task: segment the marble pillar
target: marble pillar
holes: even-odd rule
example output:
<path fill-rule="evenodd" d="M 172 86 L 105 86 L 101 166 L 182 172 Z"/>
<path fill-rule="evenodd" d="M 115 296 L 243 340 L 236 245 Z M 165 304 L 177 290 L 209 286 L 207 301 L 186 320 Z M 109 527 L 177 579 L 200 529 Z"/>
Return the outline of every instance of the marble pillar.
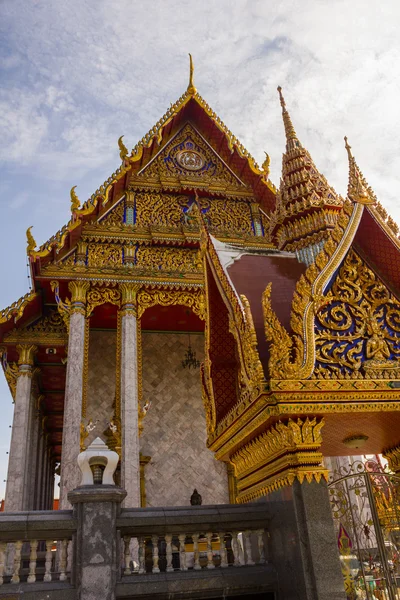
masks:
<path fill-rule="evenodd" d="M 136 302 L 137 286 L 128 284 L 121 284 L 122 300 L 121 327 L 121 441 L 122 445 L 121 454 L 121 487 L 126 490 L 127 494 L 124 504 L 127 508 L 134 507 L 140 507 L 140 470 L 138 412 L 139 407 L 138 388 L 138 364 L 137 341 L 137 329 L 138 325 L 136 309 Z"/>
<path fill-rule="evenodd" d="M 34 501 L 34 510 L 40 510 L 41 508 L 40 502 L 42 497 L 40 497 L 41 491 L 43 471 L 44 437 L 44 433 L 42 429 L 40 424 L 41 418 L 39 418 L 39 425 L 40 427 L 38 445 L 38 462 L 36 478 L 35 484 Z"/>
<path fill-rule="evenodd" d="M 29 429 L 30 421 L 33 366 L 33 361 L 37 348 L 33 345 L 18 345 L 17 350 L 19 354 L 19 371 L 17 381 L 12 432 L 5 499 L 5 511 L 10 512 L 24 511 L 28 509 L 29 495 L 29 447 L 30 433 Z"/>
<path fill-rule="evenodd" d="M 32 408 L 31 425 L 32 436 L 31 437 L 29 457 L 30 463 L 29 486 L 28 510 L 35 510 L 35 490 L 39 467 L 39 435 L 40 423 L 39 412 L 37 409 L 37 402 L 35 398 Z"/>
<path fill-rule="evenodd" d="M 79 485 L 80 477 L 77 461 L 77 457 L 80 451 L 80 430 L 82 418 L 82 397 L 84 362 L 85 326 L 85 314 L 86 294 L 90 286 L 89 282 L 73 281 L 69 283 L 69 288 L 72 294 L 69 325 L 68 355 L 64 409 L 61 466 L 60 497 L 60 509 L 67 509 L 72 508 L 67 498 L 67 494 Z"/>

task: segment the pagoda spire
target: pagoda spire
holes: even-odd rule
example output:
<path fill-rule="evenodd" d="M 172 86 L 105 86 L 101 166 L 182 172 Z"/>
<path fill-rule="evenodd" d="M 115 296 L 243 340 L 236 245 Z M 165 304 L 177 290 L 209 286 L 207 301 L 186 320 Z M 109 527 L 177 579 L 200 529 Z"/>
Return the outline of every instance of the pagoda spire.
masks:
<path fill-rule="evenodd" d="M 355 202 L 363 204 L 371 204 L 376 202 L 376 196 L 371 187 L 367 183 L 364 176 L 359 168 L 351 151 L 351 147 L 348 143 L 347 136 L 344 137 L 345 143 L 345 147 L 347 151 L 349 163 L 349 178 L 347 195 L 349 199 Z"/>
<path fill-rule="evenodd" d="M 301 147 L 301 144 L 298 138 L 286 106 L 285 100 L 283 96 L 281 85 L 277 89 L 279 94 L 282 110 L 282 114 L 284 125 L 286 137 L 286 151 L 288 152 L 293 149 L 297 147 Z"/>
<path fill-rule="evenodd" d="M 188 86 L 187 91 L 190 95 L 194 95 L 198 92 L 194 84 L 194 68 L 192 56 L 189 52 L 190 64 L 189 82 Z"/>

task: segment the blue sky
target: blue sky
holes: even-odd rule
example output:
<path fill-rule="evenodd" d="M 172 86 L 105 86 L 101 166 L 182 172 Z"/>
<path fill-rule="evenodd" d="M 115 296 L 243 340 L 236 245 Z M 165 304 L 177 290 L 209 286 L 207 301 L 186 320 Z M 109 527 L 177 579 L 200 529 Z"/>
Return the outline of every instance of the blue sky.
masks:
<path fill-rule="evenodd" d="M 41 244 L 69 219 L 69 189 L 75 184 L 81 201 L 86 200 L 120 164 L 117 140 L 124 133 L 126 146 L 132 148 L 188 86 L 188 51 L 195 57 L 195 83 L 200 93 L 261 164 L 264 150 L 271 155 L 271 179 L 279 186 L 284 137 L 276 86 L 281 85 L 296 129 L 301 140 L 331 185 L 344 196 L 347 183 L 347 160 L 342 137 L 346 134 L 362 171 L 389 213 L 400 223 L 397 175 L 400 171 L 399 139 L 400 45 L 398 30 L 400 5 L 394 1 L 362 0 L 305 0 L 301 2 L 261 0 L 146 1 L 129 0 L 43 0 L 1 0 L 0 5 L 0 237 L 2 246 L 0 304 L 3 308 L 28 291 L 25 232 L 31 224 L 36 241 Z M 0 483 L 6 478 L 6 463 L 13 406 L 6 385 L 0 377 L 0 399 L 3 417 L 0 426 Z"/>

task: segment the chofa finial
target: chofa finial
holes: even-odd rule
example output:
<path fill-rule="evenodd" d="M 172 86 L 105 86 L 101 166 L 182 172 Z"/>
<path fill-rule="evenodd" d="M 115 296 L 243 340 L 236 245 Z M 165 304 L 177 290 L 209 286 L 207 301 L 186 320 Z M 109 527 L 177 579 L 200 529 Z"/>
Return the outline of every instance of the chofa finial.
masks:
<path fill-rule="evenodd" d="M 27 241 L 27 255 L 29 256 L 36 248 L 36 242 L 31 232 L 31 230 L 33 226 L 31 226 L 27 229 L 26 233 Z"/>
<path fill-rule="evenodd" d="M 122 161 L 124 161 L 128 155 L 128 150 L 126 146 L 124 144 L 122 140 L 124 136 L 120 136 L 118 140 L 118 144 L 120 152 L 120 157 Z"/>
<path fill-rule="evenodd" d="M 71 212 L 73 212 L 79 209 L 80 207 L 80 201 L 75 191 L 75 190 L 77 186 L 76 185 L 72 187 L 70 191 L 71 205 Z"/>
<path fill-rule="evenodd" d="M 348 140 L 347 136 L 344 136 L 345 146 L 346 149 L 348 154 L 349 160 L 354 158 L 353 157 L 351 150 L 351 146 L 348 144 Z"/>
<path fill-rule="evenodd" d="M 189 52 L 190 64 L 190 69 L 189 82 L 188 86 L 187 91 L 189 94 L 193 95 L 197 93 L 197 89 L 194 85 L 194 68 L 192 56 Z"/>

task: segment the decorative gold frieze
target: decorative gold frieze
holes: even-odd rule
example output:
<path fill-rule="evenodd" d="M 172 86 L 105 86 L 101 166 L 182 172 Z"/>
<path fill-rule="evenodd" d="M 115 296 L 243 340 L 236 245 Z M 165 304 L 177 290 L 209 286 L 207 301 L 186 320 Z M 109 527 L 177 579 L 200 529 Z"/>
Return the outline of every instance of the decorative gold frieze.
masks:
<path fill-rule="evenodd" d="M 324 420 L 311 419 L 307 418 L 294 420 L 290 419 L 285 423 L 280 421 L 270 429 L 238 450 L 231 458 L 231 462 L 234 464 L 238 482 L 238 503 L 244 503 L 269 493 L 286 485 L 292 485 L 296 478 L 301 483 L 305 480 L 310 483 L 313 479 L 320 481 L 321 477 L 327 478 L 327 471 L 322 465 L 323 457 L 320 451 L 322 441 L 321 430 L 324 424 Z"/>
<path fill-rule="evenodd" d="M 48 315 L 40 319 L 38 322 L 31 326 L 20 329 L 16 328 L 4 336 L 4 342 L 9 343 L 26 343 L 30 342 L 39 345 L 53 346 L 64 345 L 67 339 L 67 331 L 62 317 L 57 311 L 53 311 Z"/>
<path fill-rule="evenodd" d="M 115 244 L 92 244 L 88 244 L 87 263 L 89 267 L 116 266 L 122 265 L 122 249 L 121 245 Z"/>

